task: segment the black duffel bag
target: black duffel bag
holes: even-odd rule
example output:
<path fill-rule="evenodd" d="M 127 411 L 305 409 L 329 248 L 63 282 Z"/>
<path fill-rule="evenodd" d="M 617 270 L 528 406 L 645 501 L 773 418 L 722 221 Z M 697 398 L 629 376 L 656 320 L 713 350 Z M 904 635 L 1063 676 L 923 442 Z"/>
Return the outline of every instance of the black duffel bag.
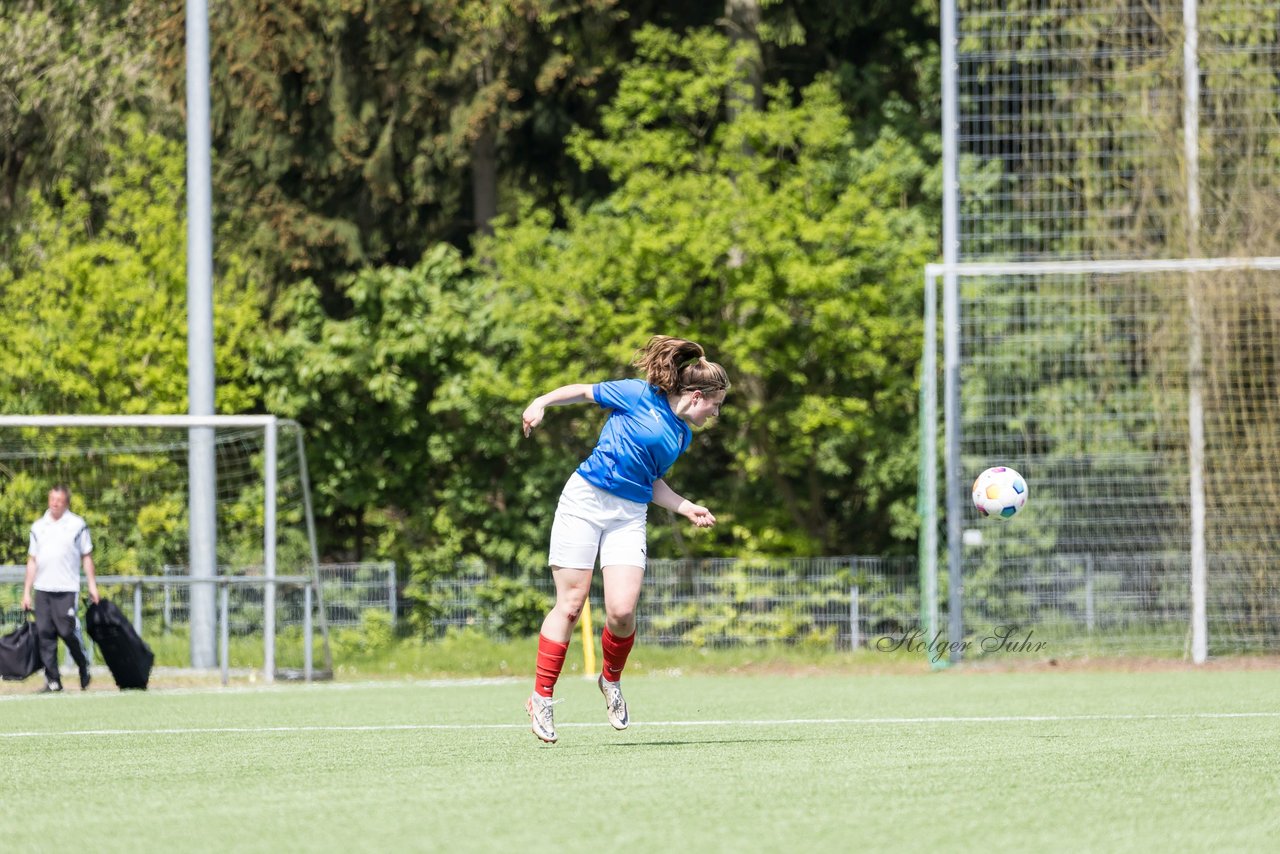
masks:
<path fill-rule="evenodd" d="M 105 598 L 101 598 L 98 603 L 90 603 L 86 610 L 86 629 L 108 667 L 118 687 L 122 689 L 146 689 L 154 659 L 152 652 L 117 606 Z"/>
<path fill-rule="evenodd" d="M 25 611 L 22 623 L 15 631 L 0 637 L 0 677 L 7 681 L 18 681 L 23 680 L 42 668 L 39 655 L 36 627 L 31 611 Z"/>

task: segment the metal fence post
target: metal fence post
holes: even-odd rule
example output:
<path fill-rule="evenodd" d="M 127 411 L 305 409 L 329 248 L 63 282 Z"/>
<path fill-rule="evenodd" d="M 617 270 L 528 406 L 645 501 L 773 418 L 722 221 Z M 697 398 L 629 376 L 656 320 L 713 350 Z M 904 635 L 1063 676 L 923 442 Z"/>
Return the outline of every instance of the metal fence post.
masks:
<path fill-rule="evenodd" d="M 141 580 L 134 584 L 134 628 L 140 637 L 143 633 L 143 586 Z"/>
<path fill-rule="evenodd" d="M 857 650 L 861 645 L 859 587 L 855 585 L 850 588 L 850 638 L 851 650 Z"/>
<path fill-rule="evenodd" d="M 1087 553 L 1085 557 L 1085 619 L 1087 632 L 1092 634 L 1095 624 L 1094 585 L 1093 573 L 1094 561 L 1092 553 Z"/>
<path fill-rule="evenodd" d="M 169 633 L 171 629 L 172 586 L 168 581 L 170 567 L 167 564 L 162 567 L 162 572 L 166 580 L 163 587 L 162 625 L 164 633 Z"/>
<path fill-rule="evenodd" d="M 304 589 L 303 634 L 304 680 L 309 683 L 313 677 L 313 661 L 312 612 L 312 583 L 306 583 Z"/>
<path fill-rule="evenodd" d="M 229 682 L 229 587 L 225 582 L 220 585 L 220 609 L 219 618 L 220 622 L 219 631 L 220 636 L 219 651 L 221 662 L 221 682 L 225 687 Z"/>
<path fill-rule="evenodd" d="M 395 628 L 397 621 L 396 576 L 396 566 L 392 562 L 388 567 L 388 595 L 389 605 L 392 627 Z"/>

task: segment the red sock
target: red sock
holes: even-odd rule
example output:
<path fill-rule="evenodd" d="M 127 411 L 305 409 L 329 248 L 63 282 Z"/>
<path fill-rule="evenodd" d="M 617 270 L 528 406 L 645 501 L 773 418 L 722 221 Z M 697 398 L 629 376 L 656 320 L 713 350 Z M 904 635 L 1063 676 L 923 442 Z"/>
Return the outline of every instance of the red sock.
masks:
<path fill-rule="evenodd" d="M 535 693 L 548 698 L 553 695 L 554 687 L 563 667 L 569 644 L 555 642 L 539 634 L 536 664 Z"/>
<path fill-rule="evenodd" d="M 618 682 L 635 640 L 635 632 L 624 638 L 615 637 L 606 626 L 602 633 L 603 675 L 604 679 L 611 682 Z"/>

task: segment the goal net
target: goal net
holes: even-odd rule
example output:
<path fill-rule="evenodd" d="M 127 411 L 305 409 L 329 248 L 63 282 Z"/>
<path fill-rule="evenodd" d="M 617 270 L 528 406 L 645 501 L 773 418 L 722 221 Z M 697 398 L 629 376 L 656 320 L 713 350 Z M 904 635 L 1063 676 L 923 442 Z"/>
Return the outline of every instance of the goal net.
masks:
<path fill-rule="evenodd" d="M 1191 586 L 1198 549 L 1204 562 L 1204 604 L 1211 647 L 1215 653 L 1273 648 L 1280 642 L 1280 592 L 1275 567 L 1280 560 L 1280 538 L 1274 527 L 1280 504 L 1280 259 L 1255 259 L 1267 269 L 1127 270 L 1119 263 L 1111 272 L 1042 272 L 970 273 L 958 279 L 958 458 L 965 545 L 962 550 L 964 622 L 977 636 L 1007 625 L 1068 649 L 1176 653 L 1189 647 L 1194 598 Z M 968 504 L 968 484 L 978 471 L 995 464 L 1012 465 L 1032 486 L 1028 510 L 1008 522 L 981 520 Z M 1193 542 L 1197 502 L 1203 501 L 1203 545 Z M 1198 467 L 1192 453 L 1194 429 L 1203 432 L 1203 461 Z"/>
<path fill-rule="evenodd" d="M 103 592 L 133 615 L 135 599 L 149 633 L 180 636 L 189 631 L 192 585 L 189 581 L 189 426 L 138 424 L 149 419 L 131 419 L 127 426 L 105 423 L 73 427 L 58 420 L 7 416 L 0 420 L 0 563 L 7 567 L 5 583 L 0 583 L 0 612 L 9 625 L 20 618 L 21 576 L 26 560 L 30 525 L 46 511 L 49 488 L 61 483 L 71 490 L 71 509 L 88 521 L 94 544 L 94 559 Z M 302 433 L 297 423 L 261 417 L 261 424 L 244 419 L 211 428 L 216 476 L 216 560 L 218 576 L 243 576 L 246 582 L 229 586 L 228 631 L 235 637 L 260 637 L 273 648 L 264 650 L 261 662 L 274 666 L 302 663 L 301 635 L 296 628 L 306 620 L 302 585 L 266 585 L 266 576 L 315 578 L 315 552 L 311 533 Z M 274 658 L 276 626 L 281 630 L 281 660 Z M 267 446 L 268 424 L 276 440 Z M 275 493 L 268 513 L 268 491 Z"/>
<path fill-rule="evenodd" d="M 1280 37 L 1274 4 L 1263 0 L 1197 0 L 1168 4 L 1107 0 L 944 0 L 942 11 L 944 262 L 926 271 L 926 289 L 942 285 L 943 322 L 927 328 L 924 386 L 939 380 L 929 363 L 935 330 L 942 336 L 946 447 L 932 452 L 938 424 L 927 389 L 922 417 L 924 606 L 943 616 L 953 641 L 1006 625 L 1061 639 L 1054 651 L 1183 652 L 1199 663 L 1210 653 L 1276 647 L 1280 640 L 1274 564 L 1280 542 L 1267 530 L 1277 499 L 1275 362 L 1280 200 Z M 1006 525 L 979 522 L 968 501 L 968 486 L 982 468 L 1010 464 L 1027 476 L 1031 494 L 1027 510 Z M 939 458 L 948 466 L 946 548 L 933 548 L 938 502 L 931 492 Z M 948 563 L 943 574 L 930 569 L 941 555 Z"/>

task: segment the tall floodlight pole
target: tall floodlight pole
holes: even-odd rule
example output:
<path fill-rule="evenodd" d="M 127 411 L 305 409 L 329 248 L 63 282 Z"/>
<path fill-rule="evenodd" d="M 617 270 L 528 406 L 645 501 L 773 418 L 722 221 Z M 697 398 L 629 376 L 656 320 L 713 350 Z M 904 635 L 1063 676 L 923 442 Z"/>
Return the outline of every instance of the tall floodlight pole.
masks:
<path fill-rule="evenodd" d="M 1192 660 L 1198 664 L 1206 662 L 1208 641 L 1206 604 L 1207 592 L 1206 505 L 1203 473 L 1205 456 L 1203 397 L 1204 373 L 1202 328 L 1198 295 L 1199 276 L 1193 272 L 1186 278 L 1189 326 L 1188 379 L 1189 460 L 1191 642 Z M 1200 257 L 1199 236 L 1200 218 L 1198 137 L 1199 132 L 1198 0 L 1183 0 L 1184 32 L 1183 55 L 1183 133 L 1187 206 L 1188 257 Z"/>
<path fill-rule="evenodd" d="M 956 0 L 943 0 L 941 13 L 943 172 L 943 264 L 944 406 L 945 471 L 949 593 L 948 604 L 948 623 L 952 662 L 958 662 L 964 633 L 963 617 L 962 514 L 963 503 L 960 446 L 959 338 L 960 328 L 958 282 L 955 267 L 959 260 L 958 195 L 958 85 Z"/>
<path fill-rule="evenodd" d="M 188 207 L 187 284 L 188 316 L 188 383 L 189 415 L 197 416 L 214 415 L 214 380 L 212 282 L 211 145 L 208 68 L 208 14 L 205 0 L 186 0 L 187 193 Z M 215 630 L 215 591 L 212 579 L 216 574 L 216 478 L 213 427 L 196 427 L 189 430 L 189 565 L 192 578 L 208 578 L 209 582 L 192 584 L 190 595 L 190 647 L 192 668 L 211 669 L 216 665 Z"/>

